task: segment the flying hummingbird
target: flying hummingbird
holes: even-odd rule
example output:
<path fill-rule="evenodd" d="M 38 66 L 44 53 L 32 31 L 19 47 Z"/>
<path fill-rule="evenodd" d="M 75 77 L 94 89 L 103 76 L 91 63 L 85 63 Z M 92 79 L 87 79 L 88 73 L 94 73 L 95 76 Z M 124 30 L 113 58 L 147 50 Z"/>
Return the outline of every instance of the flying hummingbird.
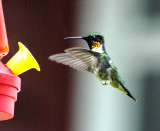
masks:
<path fill-rule="evenodd" d="M 90 50 L 79 47 L 75 47 L 66 49 L 65 52 L 67 53 L 63 53 L 52 55 L 49 58 L 49 60 L 54 61 L 58 62 L 56 63 L 61 63 L 65 65 L 67 65 L 75 69 L 82 71 L 87 71 L 96 75 L 96 76 L 103 85 L 105 85 L 109 84 L 123 93 L 124 93 L 134 100 L 136 101 L 136 99 L 134 98 L 126 87 L 125 83 L 122 79 L 118 72 L 118 70 L 110 58 L 105 49 L 105 47 L 104 43 L 105 43 L 103 35 L 97 32 L 93 32 L 95 33 L 88 34 L 87 36 L 81 37 L 67 37 L 63 39 L 83 39 L 88 43 Z"/>

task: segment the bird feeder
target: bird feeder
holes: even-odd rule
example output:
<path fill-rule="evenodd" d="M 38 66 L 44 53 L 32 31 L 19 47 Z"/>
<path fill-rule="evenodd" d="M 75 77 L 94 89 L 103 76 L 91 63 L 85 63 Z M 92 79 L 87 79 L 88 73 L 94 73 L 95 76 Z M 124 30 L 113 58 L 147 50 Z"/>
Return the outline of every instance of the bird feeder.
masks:
<path fill-rule="evenodd" d="M 21 79 L 17 76 L 28 70 L 32 68 L 34 68 L 40 71 L 40 68 L 37 62 L 30 52 L 23 44 L 19 42 L 19 51 L 5 64 L 4 64 L 0 61 L 0 122 L 1 121 L 10 119 L 14 117 L 14 111 L 15 103 L 17 100 L 17 95 L 21 88 Z M 2 4 L 2 0 L 0 0 L 0 60 L 1 60 L 4 56 L 8 54 L 9 50 L 7 34 L 5 24 L 3 11 Z"/>

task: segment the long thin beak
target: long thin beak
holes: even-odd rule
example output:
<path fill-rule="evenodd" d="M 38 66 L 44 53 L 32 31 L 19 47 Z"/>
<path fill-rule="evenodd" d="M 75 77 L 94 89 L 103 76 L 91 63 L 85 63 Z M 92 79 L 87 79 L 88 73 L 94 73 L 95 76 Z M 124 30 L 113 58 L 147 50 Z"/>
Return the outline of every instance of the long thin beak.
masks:
<path fill-rule="evenodd" d="M 63 39 L 83 39 L 83 37 L 66 37 Z"/>

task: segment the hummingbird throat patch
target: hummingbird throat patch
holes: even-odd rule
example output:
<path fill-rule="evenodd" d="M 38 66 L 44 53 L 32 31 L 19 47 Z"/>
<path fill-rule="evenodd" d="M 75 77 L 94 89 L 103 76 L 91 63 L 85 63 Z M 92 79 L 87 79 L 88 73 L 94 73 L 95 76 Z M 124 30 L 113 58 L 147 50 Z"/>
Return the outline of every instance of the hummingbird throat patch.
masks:
<path fill-rule="evenodd" d="M 93 41 L 92 49 L 93 48 L 99 48 L 101 46 L 101 42 Z"/>

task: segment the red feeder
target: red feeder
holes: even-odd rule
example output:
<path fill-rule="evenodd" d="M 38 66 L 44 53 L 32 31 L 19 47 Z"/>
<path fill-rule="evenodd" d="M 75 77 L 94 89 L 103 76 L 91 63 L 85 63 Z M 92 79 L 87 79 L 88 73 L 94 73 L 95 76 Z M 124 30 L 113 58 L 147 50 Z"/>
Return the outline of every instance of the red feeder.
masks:
<path fill-rule="evenodd" d="M 6 30 L 5 24 L 4 17 L 3 13 L 2 0 L 0 0 L 0 59 L 2 59 L 2 57 L 6 55 L 6 53 L 7 55 L 9 51 L 8 42 Z"/>
<path fill-rule="evenodd" d="M 7 120 L 13 118 L 14 114 L 14 106 L 17 99 L 17 92 L 20 91 L 21 81 L 21 79 L 17 76 L 11 74 L 5 73 L 2 71 L 0 71 L 0 121 L 5 120 Z M 2 64 L 1 62 L 1 67 L 5 65 Z M 2 67 L 4 68 L 6 67 Z"/>
<path fill-rule="evenodd" d="M 17 100 L 17 94 L 20 90 L 21 84 L 21 79 L 16 75 L 18 75 L 32 68 L 34 68 L 40 71 L 39 65 L 29 51 L 23 44 L 19 43 L 19 51 L 8 61 L 6 65 L 4 65 L 0 60 L 0 121 L 7 120 L 13 118 L 14 114 L 14 107 L 15 103 Z M 2 0 L 0 0 L 0 59 L 7 54 L 9 50 L 8 43 L 7 35 L 6 30 L 4 19 L 3 11 L 2 6 Z"/>

